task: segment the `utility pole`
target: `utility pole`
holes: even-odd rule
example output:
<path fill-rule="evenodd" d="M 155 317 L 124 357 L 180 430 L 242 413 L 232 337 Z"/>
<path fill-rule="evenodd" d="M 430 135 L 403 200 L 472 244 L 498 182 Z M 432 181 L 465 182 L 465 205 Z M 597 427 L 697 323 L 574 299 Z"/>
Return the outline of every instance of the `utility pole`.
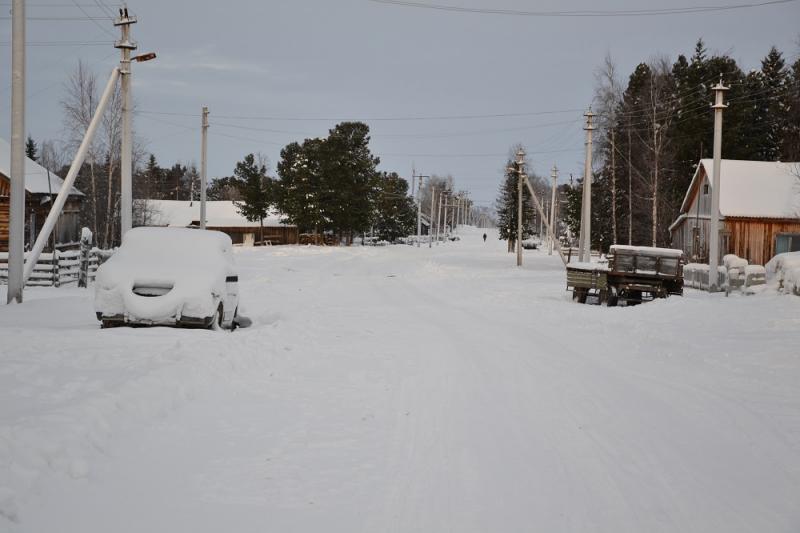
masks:
<path fill-rule="evenodd" d="M 547 216 L 548 205 L 547 204 L 547 200 L 543 200 L 543 207 L 544 215 L 543 215 L 537 218 L 539 218 L 539 233 L 540 239 L 542 234 L 543 232 L 544 234 L 544 220 L 545 216 Z M 548 236 L 549 234 L 549 227 L 548 229 Z M 548 221 L 549 219 L 549 215 L 548 217 Z"/>
<path fill-rule="evenodd" d="M 421 212 L 422 196 L 421 198 L 422 190 L 422 182 L 423 178 L 430 178 L 430 176 L 421 175 L 417 175 L 413 178 L 419 178 L 419 182 L 417 190 L 417 239 L 416 246 L 420 248 L 421 234 Z"/>
<path fill-rule="evenodd" d="M 721 153 L 722 131 L 723 111 L 727 106 L 723 103 L 724 93 L 730 88 L 724 86 L 720 77 L 720 82 L 711 89 L 715 92 L 714 114 L 713 171 L 711 208 L 709 244 L 709 292 L 715 292 L 720 289 L 718 285 L 719 279 L 718 271 L 719 253 L 719 219 L 720 215 L 719 209 L 721 182 Z"/>
<path fill-rule="evenodd" d="M 119 9 L 119 17 L 115 19 L 114 25 L 119 27 L 121 31 L 121 39 L 115 43 L 115 47 L 121 50 L 120 72 L 121 78 L 122 126 L 121 155 L 121 238 L 132 226 L 132 143 L 131 90 L 131 51 L 137 49 L 137 44 L 130 37 L 130 26 L 138 21 L 136 17 L 129 15 L 127 6 Z"/>
<path fill-rule="evenodd" d="M 436 220 L 437 218 L 436 235 L 437 246 L 439 245 L 441 226 L 442 206 L 442 202 L 444 195 L 444 190 L 439 195 L 439 197 Z"/>
<path fill-rule="evenodd" d="M 431 182 L 431 199 L 430 214 L 429 237 L 429 248 L 432 248 L 433 238 L 434 211 L 435 205 L 435 189 Z"/>
<path fill-rule="evenodd" d="M 550 224 L 549 231 L 550 236 L 548 248 L 548 255 L 552 255 L 554 246 L 554 242 L 556 237 L 555 232 L 555 214 L 556 200 L 557 182 L 558 170 L 555 163 L 551 171 L 552 185 L 550 216 L 549 220 Z"/>
<path fill-rule="evenodd" d="M 450 235 L 449 227 L 447 225 L 447 208 L 450 204 L 450 191 L 445 188 L 444 195 L 445 193 L 444 202 L 444 212 L 442 220 L 444 221 L 444 238 L 447 239 Z"/>
<path fill-rule="evenodd" d="M 518 178 L 518 185 L 517 192 L 518 196 L 517 223 L 517 266 L 522 267 L 522 223 L 523 203 L 522 199 L 523 189 L 523 169 L 525 153 L 523 149 L 521 149 L 517 152 L 516 167 Z"/>
<path fill-rule="evenodd" d="M 25 0 L 12 0 L 12 94 L 10 164 L 9 240 L 8 275 L 7 303 L 22 303 L 23 297 L 25 206 L 25 71 Z"/>
<path fill-rule="evenodd" d="M 594 114 L 591 110 L 591 105 L 584 115 L 586 118 L 586 125 L 584 129 L 587 133 L 584 178 L 583 186 L 581 219 L 579 241 L 579 261 L 588 262 L 591 260 L 591 196 L 592 174 L 592 132 L 594 128 L 592 121 Z"/>
<path fill-rule="evenodd" d="M 421 234 L 421 196 L 422 176 L 419 176 L 419 186 L 417 190 L 417 234 L 416 245 L 419 249 L 420 246 Z M 412 181 L 416 179 L 417 176 L 412 177 Z"/>
<path fill-rule="evenodd" d="M 206 229 L 206 218 L 207 173 L 207 154 L 208 120 L 209 110 L 205 105 L 202 109 L 202 120 L 201 125 L 202 129 L 201 150 L 201 178 L 200 209 L 200 229 Z"/>

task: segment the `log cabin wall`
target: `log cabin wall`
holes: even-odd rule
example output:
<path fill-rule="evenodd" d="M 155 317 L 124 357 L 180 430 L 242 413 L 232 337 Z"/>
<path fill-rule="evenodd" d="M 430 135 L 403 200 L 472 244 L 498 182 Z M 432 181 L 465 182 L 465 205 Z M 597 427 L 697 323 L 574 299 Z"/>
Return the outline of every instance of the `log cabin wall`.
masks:
<path fill-rule="evenodd" d="M 8 230 L 9 220 L 9 198 L 6 196 L 0 196 L 0 251 L 8 251 L 8 242 L 9 234 Z"/>
<path fill-rule="evenodd" d="M 800 219 L 759 219 L 726 217 L 724 221 L 724 228 L 730 232 L 730 252 L 746 259 L 752 264 L 765 265 L 775 254 L 776 238 L 778 234 L 785 233 L 800 234 Z"/>

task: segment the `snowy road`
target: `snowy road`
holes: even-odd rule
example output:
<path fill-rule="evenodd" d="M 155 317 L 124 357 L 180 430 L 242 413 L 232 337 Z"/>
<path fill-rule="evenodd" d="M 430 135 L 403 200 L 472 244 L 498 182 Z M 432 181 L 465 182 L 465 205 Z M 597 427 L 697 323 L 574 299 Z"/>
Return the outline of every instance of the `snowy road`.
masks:
<path fill-rule="evenodd" d="M 520 271 L 502 243 L 465 228 L 463 241 L 433 248 L 277 248 L 239 250 L 243 308 L 255 326 L 234 333 L 169 330 L 98 330 L 88 296 L 77 289 L 30 290 L 23 308 L 0 307 L 0 532 L 258 531 L 397 532 L 541 531 L 610 532 L 797 532 L 800 523 L 800 298 L 766 295 L 724 298 L 688 290 L 686 296 L 628 309 L 573 305 L 566 294 L 560 260 L 529 250 Z"/>

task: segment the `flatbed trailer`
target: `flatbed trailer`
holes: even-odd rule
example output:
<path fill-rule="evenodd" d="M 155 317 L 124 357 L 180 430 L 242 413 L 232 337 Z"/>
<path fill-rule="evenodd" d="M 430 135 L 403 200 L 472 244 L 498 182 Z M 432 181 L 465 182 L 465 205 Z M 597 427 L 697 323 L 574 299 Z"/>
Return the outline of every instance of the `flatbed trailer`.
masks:
<path fill-rule="evenodd" d="M 683 295 L 683 267 L 685 260 L 682 250 L 659 248 L 613 245 L 608 256 L 608 264 L 594 263 L 570 263 L 566 264 L 567 276 L 567 289 L 573 291 L 573 300 L 585 304 L 590 296 L 594 296 L 600 304 L 615 306 L 622 301 L 629 305 L 633 305 L 657 298 L 665 298 L 671 295 Z"/>

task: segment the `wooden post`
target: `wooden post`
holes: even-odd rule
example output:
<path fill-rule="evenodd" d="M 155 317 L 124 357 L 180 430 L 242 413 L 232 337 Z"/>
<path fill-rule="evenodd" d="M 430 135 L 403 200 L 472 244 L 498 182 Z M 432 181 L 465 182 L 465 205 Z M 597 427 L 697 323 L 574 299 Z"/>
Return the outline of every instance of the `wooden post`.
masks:
<path fill-rule="evenodd" d="M 78 284 L 79 287 L 88 287 L 89 275 L 90 252 L 92 240 L 92 232 L 87 228 L 83 228 L 81 233 L 80 246 L 80 262 Z"/>
<path fill-rule="evenodd" d="M 58 250 L 54 248 L 52 253 L 52 257 L 51 261 L 52 267 L 51 276 L 52 274 L 52 283 L 54 287 L 60 287 L 60 267 L 59 263 Z"/>

